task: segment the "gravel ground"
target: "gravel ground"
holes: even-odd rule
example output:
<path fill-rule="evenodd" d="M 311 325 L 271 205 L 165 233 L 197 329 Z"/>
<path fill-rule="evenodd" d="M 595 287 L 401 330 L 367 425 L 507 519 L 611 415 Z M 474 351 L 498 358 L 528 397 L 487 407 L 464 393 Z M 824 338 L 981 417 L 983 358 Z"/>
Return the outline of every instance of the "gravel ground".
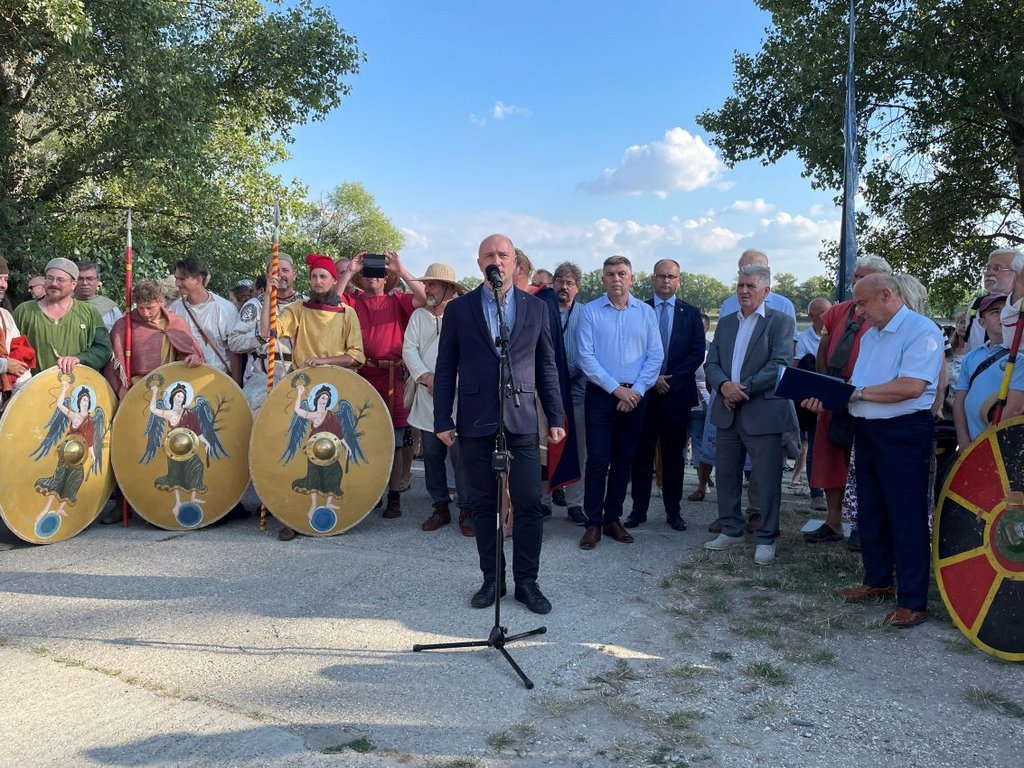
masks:
<path fill-rule="evenodd" d="M 792 636 L 783 644 L 753 636 L 750 623 L 777 608 L 831 613 L 842 607 L 757 585 L 685 581 L 714 513 L 713 496 L 684 510 L 691 530 L 679 534 L 660 521 L 656 507 L 631 546 L 605 540 L 591 553 L 578 550 L 579 530 L 558 510 L 546 523 L 541 585 L 555 606 L 550 616 L 536 617 L 510 598 L 502 601 L 503 621 L 511 634 L 543 624 L 548 632 L 509 647 L 537 688 L 528 692 L 495 649 L 411 653 L 412 644 L 483 639 L 491 628 L 494 613 L 467 607 L 479 580 L 473 543 L 451 526 L 428 535 L 418 529 L 429 505 L 418 475 L 398 520 L 382 520 L 377 512 L 344 536 L 280 543 L 250 519 L 187 534 L 165 532 L 135 521 L 129 528 L 96 525 L 66 543 L 0 552 L 0 660 L 6 672 L 0 694 L 0 726 L 7 735 L 1 766 L 385 766 L 468 767 L 706 765 L 741 766 L 1024 766 L 1024 667 L 985 656 L 942 619 L 902 633 L 878 626 L 885 607 L 869 606 L 844 615 L 842 630 Z M 793 534 L 780 541 L 780 559 L 806 557 L 806 547 Z M 788 494 L 785 504 L 802 510 L 808 498 Z M 743 562 L 737 577 L 756 576 L 760 570 Z"/>

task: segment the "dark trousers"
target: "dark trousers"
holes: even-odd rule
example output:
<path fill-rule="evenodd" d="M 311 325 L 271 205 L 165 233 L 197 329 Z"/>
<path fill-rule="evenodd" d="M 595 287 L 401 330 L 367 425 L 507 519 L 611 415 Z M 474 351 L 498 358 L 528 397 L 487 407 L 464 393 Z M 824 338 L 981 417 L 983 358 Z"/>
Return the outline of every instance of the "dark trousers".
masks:
<path fill-rule="evenodd" d="M 681 403 L 677 393 L 660 394 L 651 390 L 645 397 L 647 409 L 632 468 L 632 508 L 631 517 L 638 520 L 646 519 L 650 501 L 654 468 L 655 449 L 660 443 L 663 485 L 662 489 L 665 511 L 669 519 L 679 517 L 682 497 L 686 438 L 691 416 L 690 407 Z"/>
<path fill-rule="evenodd" d="M 816 430 L 810 430 L 802 433 L 806 438 L 807 445 L 806 466 L 806 476 L 809 486 L 811 498 L 824 497 L 824 489 L 815 487 L 810 485 L 810 479 L 812 475 L 813 459 L 814 446 L 816 434 Z"/>
<path fill-rule="evenodd" d="M 587 456 L 585 471 L 584 511 L 587 518 L 587 526 L 599 526 L 603 523 L 618 521 L 621 517 L 632 464 L 643 425 L 649 395 L 645 396 L 633 411 L 625 413 L 617 411 L 618 398 L 593 384 L 588 383 L 585 396 L 585 413 Z"/>
<path fill-rule="evenodd" d="M 894 567 L 897 575 L 897 605 L 912 610 L 926 610 L 929 578 L 929 554 L 928 505 L 930 464 L 933 448 L 934 421 L 928 409 L 889 419 L 857 418 L 855 422 L 855 470 L 859 529 L 865 573 L 864 584 L 874 587 L 891 586 Z"/>
<path fill-rule="evenodd" d="M 509 492 L 514 513 L 513 537 L 513 576 L 517 583 L 527 579 L 536 579 L 538 574 L 543 528 L 543 515 L 540 503 L 540 469 L 538 433 L 524 434 L 507 433 L 507 445 L 512 457 L 509 475 Z M 496 532 L 499 522 L 497 511 L 497 477 L 492 469 L 492 456 L 495 449 L 495 436 L 483 438 L 459 437 L 462 465 L 474 521 L 480 567 L 485 579 L 504 578 L 504 556 L 502 552 L 501 574 L 495 574 Z"/>
<path fill-rule="evenodd" d="M 469 506 L 466 501 L 465 478 L 461 468 L 459 445 L 458 439 L 450 449 L 433 433 L 421 430 L 425 485 L 433 505 L 436 506 L 441 503 L 447 503 L 450 499 L 447 480 L 446 459 L 450 451 L 455 472 L 456 484 L 460 499 L 460 506 Z"/>

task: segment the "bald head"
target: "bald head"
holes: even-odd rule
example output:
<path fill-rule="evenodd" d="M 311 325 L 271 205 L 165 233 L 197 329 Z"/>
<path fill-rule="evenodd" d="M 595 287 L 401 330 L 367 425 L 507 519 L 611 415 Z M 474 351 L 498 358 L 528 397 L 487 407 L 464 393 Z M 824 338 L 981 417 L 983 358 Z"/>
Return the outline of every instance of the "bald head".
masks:
<path fill-rule="evenodd" d="M 487 268 L 492 265 L 497 266 L 502 278 L 503 284 L 501 289 L 502 295 L 512 287 L 516 269 L 516 249 L 509 237 L 499 234 L 493 234 L 484 239 L 479 246 L 478 255 L 478 266 L 482 274 L 486 274 Z"/>
<path fill-rule="evenodd" d="M 748 265 L 769 266 L 768 256 L 763 252 L 755 249 L 749 249 L 742 252 L 737 265 L 741 268 Z"/>
<path fill-rule="evenodd" d="M 823 314 L 831 308 L 832 304 L 830 300 L 824 297 L 817 297 L 808 304 L 807 310 L 807 314 L 812 323 L 815 332 L 819 334 L 823 326 L 822 318 Z"/>
<path fill-rule="evenodd" d="M 853 290 L 853 297 L 855 304 L 871 324 L 882 329 L 904 305 L 897 282 L 889 275 L 875 273 L 868 275 L 858 281 Z"/>

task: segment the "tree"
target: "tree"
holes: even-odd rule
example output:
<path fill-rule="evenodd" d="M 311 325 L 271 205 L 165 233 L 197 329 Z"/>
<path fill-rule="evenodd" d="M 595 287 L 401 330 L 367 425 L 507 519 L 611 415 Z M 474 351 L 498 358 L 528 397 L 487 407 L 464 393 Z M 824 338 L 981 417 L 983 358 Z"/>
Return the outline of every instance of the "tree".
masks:
<path fill-rule="evenodd" d="M 797 307 L 798 311 L 800 310 L 799 297 L 799 287 L 796 277 L 791 273 L 784 272 L 772 275 L 771 284 L 772 291 L 776 292 L 790 299 Z"/>
<path fill-rule="evenodd" d="M 731 292 L 730 287 L 713 277 L 701 274 L 684 272 L 681 276 L 681 287 L 678 295 L 684 300 L 693 305 L 703 312 L 716 311 Z"/>
<path fill-rule="evenodd" d="M 858 216 L 859 250 L 885 256 L 895 268 L 914 274 L 929 286 L 933 304 L 953 304 L 978 283 L 981 264 L 994 246 L 1024 243 L 1024 47 L 1024 5 L 988 0 L 858 0 L 856 8 L 858 149 L 869 216 Z M 757 0 L 772 19 L 758 54 L 734 56 L 734 92 L 717 111 L 708 111 L 697 117 L 729 164 L 756 158 L 769 165 L 788 153 L 797 153 L 816 188 L 840 189 L 843 157 L 841 133 L 847 41 L 847 0 Z M 826 248 L 826 261 L 834 258 L 834 247 Z"/>
<path fill-rule="evenodd" d="M 834 300 L 836 286 L 834 279 L 824 276 L 815 276 L 809 278 L 799 285 L 794 295 L 790 297 L 796 306 L 797 312 L 803 314 L 811 301 L 819 296 Z"/>
<path fill-rule="evenodd" d="M 404 236 L 391 222 L 377 206 L 373 197 L 362 185 L 356 182 L 345 182 L 335 188 L 326 199 L 314 205 L 312 210 L 305 220 L 304 233 L 317 251 L 327 253 L 336 258 L 350 258 L 361 252 L 379 253 L 400 250 L 404 242 Z"/>
<path fill-rule="evenodd" d="M 261 252 L 269 248 L 269 208 L 280 200 L 287 214 L 298 215 L 306 193 L 299 183 L 285 184 L 268 172 L 269 165 L 284 158 L 293 126 L 324 117 L 349 91 L 342 78 L 357 72 L 363 56 L 329 11 L 302 0 L 286 9 L 269 11 L 260 0 L 220 0 L 214 4 L 172 0 L 118 3 L 59 0 L 7 0 L 0 9 L 0 253 L 10 260 L 13 272 L 22 274 L 54 254 L 97 248 L 113 254 L 123 249 L 124 208 L 134 208 L 137 234 L 150 242 L 154 257 L 167 265 L 183 255 L 203 255 L 222 276 L 240 264 L 261 261 Z"/>

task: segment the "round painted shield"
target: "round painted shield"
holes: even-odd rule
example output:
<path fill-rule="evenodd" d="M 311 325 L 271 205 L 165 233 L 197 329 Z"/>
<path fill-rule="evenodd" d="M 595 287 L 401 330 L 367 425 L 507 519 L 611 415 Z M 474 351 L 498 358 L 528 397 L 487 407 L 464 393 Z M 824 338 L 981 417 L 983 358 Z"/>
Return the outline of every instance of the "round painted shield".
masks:
<path fill-rule="evenodd" d="M 53 367 L 35 376 L 11 399 L 0 422 L 0 516 L 16 536 L 33 543 L 53 543 L 73 537 L 95 520 L 113 490 L 114 476 L 110 468 L 111 421 L 117 407 L 116 396 L 101 374 L 85 366 L 79 366 L 67 377 Z"/>
<path fill-rule="evenodd" d="M 253 417 L 241 389 L 229 376 L 207 365 L 191 368 L 180 362 L 161 366 L 132 387 L 122 401 L 113 425 L 112 454 L 113 468 L 125 498 L 141 517 L 154 525 L 169 530 L 189 530 L 207 526 L 225 515 L 240 499 L 248 483 L 248 446 Z"/>
<path fill-rule="evenodd" d="M 292 372 L 274 387 L 257 417 L 250 446 L 251 475 L 257 493 L 274 516 L 291 529 L 313 536 L 335 535 L 356 526 L 373 509 L 387 485 L 395 453 L 392 420 L 381 397 L 367 381 L 353 371 L 325 365 Z"/>
<path fill-rule="evenodd" d="M 938 587 L 955 624 L 978 648 L 1002 658 L 1017 661 L 1024 660 L 1024 417 L 1016 417 L 984 432 L 960 456 L 946 480 L 934 514 L 933 561 Z"/>

